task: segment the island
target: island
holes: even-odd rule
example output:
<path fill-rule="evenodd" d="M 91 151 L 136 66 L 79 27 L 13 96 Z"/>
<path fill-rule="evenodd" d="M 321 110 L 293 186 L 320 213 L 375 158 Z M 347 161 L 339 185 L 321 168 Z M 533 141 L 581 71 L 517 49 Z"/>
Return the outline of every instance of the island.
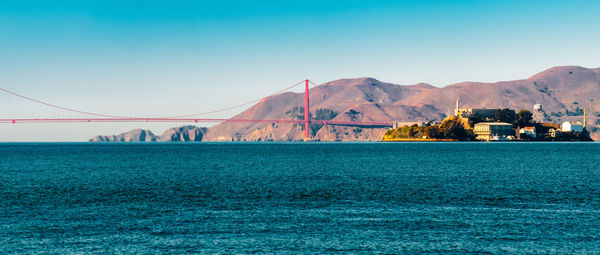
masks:
<path fill-rule="evenodd" d="M 527 110 L 516 111 L 507 108 L 499 109 L 459 109 L 457 99 L 457 106 L 454 114 L 445 118 L 442 122 L 438 124 L 431 121 L 426 123 L 407 125 L 396 125 L 385 133 L 382 141 L 593 141 L 586 127 L 586 110 L 583 108 L 583 122 L 575 121 L 566 121 L 560 124 L 549 122 L 544 122 L 544 114 L 542 106 L 538 104 L 534 105 L 534 113 Z"/>

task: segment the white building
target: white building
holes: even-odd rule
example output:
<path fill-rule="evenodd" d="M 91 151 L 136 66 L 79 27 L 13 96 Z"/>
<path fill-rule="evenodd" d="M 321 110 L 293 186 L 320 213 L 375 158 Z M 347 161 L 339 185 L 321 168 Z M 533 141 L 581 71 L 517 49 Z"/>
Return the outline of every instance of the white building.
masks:
<path fill-rule="evenodd" d="M 511 136 L 515 134 L 515 132 L 512 127 L 512 124 L 507 123 L 495 122 L 481 122 L 476 124 L 475 125 L 473 131 L 477 135 L 477 139 L 482 140 L 491 140 L 493 136 L 505 136 L 503 137 Z"/>
<path fill-rule="evenodd" d="M 521 128 L 519 131 L 520 134 L 524 134 L 531 138 L 535 139 L 536 137 L 536 128 L 534 127 L 523 127 L 525 128 Z"/>
<path fill-rule="evenodd" d="M 563 132 L 582 132 L 583 130 L 583 124 L 580 122 L 563 122 L 561 128 Z"/>

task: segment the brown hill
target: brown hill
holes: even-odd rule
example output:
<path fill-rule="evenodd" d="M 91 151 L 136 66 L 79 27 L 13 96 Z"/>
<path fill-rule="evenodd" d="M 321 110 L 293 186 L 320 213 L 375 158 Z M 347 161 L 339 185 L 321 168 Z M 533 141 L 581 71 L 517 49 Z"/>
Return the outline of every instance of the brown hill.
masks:
<path fill-rule="evenodd" d="M 563 66 L 548 69 L 527 79 L 492 83 L 464 82 L 440 88 L 423 83 L 412 85 L 399 85 L 382 82 L 372 78 L 342 79 L 323 84 L 310 90 L 311 114 L 313 119 L 331 119 L 340 120 L 422 122 L 431 120 L 438 121 L 454 110 L 456 99 L 460 98 L 462 107 L 477 108 L 506 108 L 531 110 L 534 104 L 538 103 L 542 104 L 549 118 L 556 122 L 578 118 L 572 115 L 580 114 L 584 107 L 588 109 L 588 123 L 592 124 L 600 111 L 600 107 L 597 103 L 600 99 L 600 68 L 590 69 L 574 66 Z M 266 123 L 241 123 L 225 122 L 210 128 L 202 140 L 215 141 L 228 141 L 301 140 L 303 129 L 302 125 Z M 303 93 L 293 93 L 289 92 L 266 98 L 233 118 L 264 119 L 303 119 Z M 371 129 L 354 127 L 313 125 L 311 132 L 316 140 L 380 140 L 387 129 Z"/>

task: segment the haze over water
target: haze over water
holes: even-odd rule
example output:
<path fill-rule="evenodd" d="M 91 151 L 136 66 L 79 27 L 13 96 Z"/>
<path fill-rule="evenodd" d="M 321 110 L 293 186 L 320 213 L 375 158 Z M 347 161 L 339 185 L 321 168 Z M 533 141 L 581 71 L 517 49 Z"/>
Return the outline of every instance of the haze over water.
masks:
<path fill-rule="evenodd" d="M 85 143 L 29 144 L 0 144 L 0 253 L 89 253 L 96 252 L 119 253 L 329 253 L 333 252 L 374 253 L 465 252 L 487 253 L 596 253 L 600 247 L 600 176 L 597 163 L 600 155 L 600 146 L 596 143 L 296 143 L 90 144 Z"/>

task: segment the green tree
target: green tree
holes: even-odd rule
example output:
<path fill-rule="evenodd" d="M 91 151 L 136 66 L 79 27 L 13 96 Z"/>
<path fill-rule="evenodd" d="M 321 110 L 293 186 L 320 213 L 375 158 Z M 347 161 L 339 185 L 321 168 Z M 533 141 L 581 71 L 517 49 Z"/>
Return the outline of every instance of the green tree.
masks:
<path fill-rule="evenodd" d="M 471 132 L 467 132 L 464 121 L 460 118 L 456 116 L 447 119 L 443 121 L 440 127 L 444 134 L 444 138 L 463 140 L 470 140 L 474 138 Z"/>
<path fill-rule="evenodd" d="M 424 135 L 428 137 L 429 138 L 440 138 L 442 134 L 442 133 L 441 129 L 438 126 L 432 125 L 428 126 L 426 126 L 423 131 L 424 131 Z"/>
<path fill-rule="evenodd" d="M 469 123 L 471 127 L 475 127 L 473 126 L 478 123 L 487 121 L 487 119 L 478 115 L 474 115 L 474 116 L 469 117 Z"/>
<path fill-rule="evenodd" d="M 499 109 L 495 112 L 494 117 L 495 120 L 500 122 L 513 123 L 515 122 L 516 118 L 514 110 L 511 110 L 507 108 L 503 108 L 505 109 Z"/>
<path fill-rule="evenodd" d="M 531 122 L 533 118 L 533 114 L 530 111 L 526 110 L 521 110 L 517 113 L 516 118 L 516 126 L 520 127 L 521 128 L 527 126 L 531 126 L 532 124 Z"/>
<path fill-rule="evenodd" d="M 284 113 L 289 116 L 293 119 L 301 120 L 304 119 L 304 107 L 300 106 L 295 106 L 290 110 Z"/>
<path fill-rule="evenodd" d="M 337 116 L 338 114 L 338 113 L 332 110 L 325 108 L 321 108 L 316 110 L 314 115 L 313 118 L 315 120 L 331 120 Z"/>

